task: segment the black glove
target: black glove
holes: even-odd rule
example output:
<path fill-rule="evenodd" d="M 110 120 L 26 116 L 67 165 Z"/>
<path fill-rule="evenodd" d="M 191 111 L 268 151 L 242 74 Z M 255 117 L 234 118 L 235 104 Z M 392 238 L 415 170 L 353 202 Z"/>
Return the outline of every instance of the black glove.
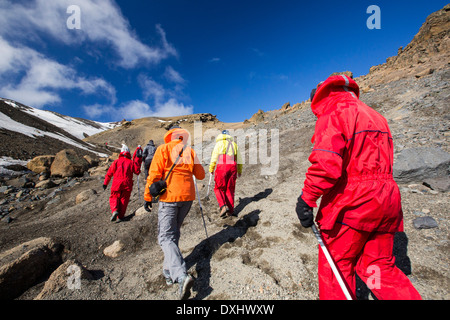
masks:
<path fill-rule="evenodd" d="M 104 184 L 103 187 L 104 191 L 105 189 L 106 191 L 107 185 Z"/>
<path fill-rule="evenodd" d="M 297 199 L 296 212 L 298 217 L 303 227 L 308 228 L 312 226 L 314 222 L 313 219 L 314 219 L 313 212 L 313 208 L 311 207 L 299 196 L 298 201 Z"/>
<path fill-rule="evenodd" d="M 146 201 L 144 207 L 144 208 L 147 212 L 151 212 L 152 204 L 152 202 Z"/>

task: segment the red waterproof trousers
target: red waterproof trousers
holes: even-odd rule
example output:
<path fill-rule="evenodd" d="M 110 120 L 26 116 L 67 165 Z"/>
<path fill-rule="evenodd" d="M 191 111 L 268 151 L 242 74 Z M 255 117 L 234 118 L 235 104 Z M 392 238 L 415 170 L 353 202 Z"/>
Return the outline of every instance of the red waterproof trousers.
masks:
<path fill-rule="evenodd" d="M 389 300 L 421 300 L 421 296 L 404 273 L 395 266 L 395 259 L 392 253 L 393 251 L 394 233 L 388 232 L 371 232 L 356 230 L 338 222 L 332 230 L 321 231 L 322 237 L 342 276 L 347 288 L 354 299 L 356 290 L 355 273 L 364 281 L 372 292 L 378 299 Z M 319 278 L 319 294 L 321 300 L 340 300 L 345 298 L 337 280 L 321 249 L 319 248 L 318 274 Z"/>
<path fill-rule="evenodd" d="M 111 191 L 111 194 L 109 199 L 111 212 L 117 211 L 118 213 L 118 218 L 120 219 L 124 218 L 129 201 L 131 194 L 132 190 L 122 189 L 121 190 L 115 191 Z"/>
<path fill-rule="evenodd" d="M 234 158 L 223 155 L 218 157 L 224 159 L 219 159 L 215 172 L 215 186 L 214 190 L 220 209 L 225 205 L 229 208 L 230 213 L 233 214 L 234 210 L 234 204 L 235 188 L 237 176 L 237 164 Z"/>

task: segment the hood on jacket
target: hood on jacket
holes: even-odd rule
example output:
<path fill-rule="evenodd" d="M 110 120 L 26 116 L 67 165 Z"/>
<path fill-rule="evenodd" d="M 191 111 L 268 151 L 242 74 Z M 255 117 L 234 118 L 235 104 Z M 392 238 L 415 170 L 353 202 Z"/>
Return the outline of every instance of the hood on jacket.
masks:
<path fill-rule="evenodd" d="M 319 117 L 327 111 L 328 102 L 337 95 L 344 92 L 348 92 L 354 96 L 355 98 L 359 98 L 359 87 L 357 83 L 352 79 L 346 75 L 337 75 L 330 77 L 319 86 L 316 91 L 313 99 L 311 103 L 311 108 L 313 113 L 318 117 Z"/>
<path fill-rule="evenodd" d="M 234 140 L 232 136 L 227 134 L 219 134 L 216 138 L 216 142 L 218 142 L 224 140 L 229 140 L 227 141 L 233 142 Z"/>
<path fill-rule="evenodd" d="M 120 151 L 119 158 L 121 157 L 125 157 L 129 159 L 131 159 L 131 153 L 128 151 L 122 151 L 121 153 Z"/>
<path fill-rule="evenodd" d="M 180 128 L 173 128 L 175 129 L 171 129 L 165 134 L 164 138 L 164 142 L 167 143 L 171 142 L 171 141 L 179 139 L 183 141 L 186 145 L 187 144 L 190 138 L 190 135 L 188 131 L 184 129 Z"/>

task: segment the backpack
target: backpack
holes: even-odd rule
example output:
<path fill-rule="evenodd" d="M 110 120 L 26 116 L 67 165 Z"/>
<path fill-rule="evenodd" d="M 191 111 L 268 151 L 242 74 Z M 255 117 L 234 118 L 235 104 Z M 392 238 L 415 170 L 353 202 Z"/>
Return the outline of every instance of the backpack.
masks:
<path fill-rule="evenodd" d="M 150 164 L 151 163 L 155 153 L 156 149 L 157 148 L 153 145 L 148 145 L 145 147 L 144 154 L 145 158 L 144 161 L 146 164 Z"/>

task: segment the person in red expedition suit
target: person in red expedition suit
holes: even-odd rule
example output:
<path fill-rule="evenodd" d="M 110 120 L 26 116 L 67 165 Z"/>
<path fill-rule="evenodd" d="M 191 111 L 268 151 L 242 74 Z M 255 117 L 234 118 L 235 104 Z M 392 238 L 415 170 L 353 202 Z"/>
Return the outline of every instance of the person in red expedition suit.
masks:
<path fill-rule="evenodd" d="M 317 119 L 313 141 L 314 145 L 309 160 L 312 164 L 307 171 L 302 192 L 297 201 L 296 212 L 303 227 L 311 227 L 313 223 L 313 207 L 317 207 L 316 202 L 322 196 L 316 219 L 321 235 L 343 278 L 351 295 L 355 298 L 355 271 L 378 299 L 398 300 L 421 299 L 420 295 L 405 274 L 395 266 L 393 251 L 394 234 L 403 230 L 403 216 L 399 189 L 393 178 L 393 140 L 386 119 L 377 112 L 359 100 L 359 88 L 356 82 L 345 74 L 330 77 L 311 92 L 311 108 Z M 320 249 L 318 265 L 319 291 L 320 299 L 346 299 L 322 251 Z"/>
<path fill-rule="evenodd" d="M 133 174 L 139 175 L 142 162 L 142 150 L 139 146 L 135 151 L 132 158 L 127 146 L 123 144 L 118 159 L 114 161 L 108 170 L 103 184 L 103 188 L 105 191 L 111 179 L 113 179 L 109 201 L 112 214 L 110 220 L 119 222 L 123 220 L 128 204 L 133 186 Z"/>
<path fill-rule="evenodd" d="M 242 160 L 238 145 L 234 141 L 228 130 L 224 130 L 216 138 L 216 144 L 213 150 L 210 163 L 209 170 L 210 174 L 214 174 L 215 187 L 214 190 L 220 209 L 220 217 L 225 218 L 225 217 L 234 215 L 234 203 L 236 180 L 242 173 Z"/>

